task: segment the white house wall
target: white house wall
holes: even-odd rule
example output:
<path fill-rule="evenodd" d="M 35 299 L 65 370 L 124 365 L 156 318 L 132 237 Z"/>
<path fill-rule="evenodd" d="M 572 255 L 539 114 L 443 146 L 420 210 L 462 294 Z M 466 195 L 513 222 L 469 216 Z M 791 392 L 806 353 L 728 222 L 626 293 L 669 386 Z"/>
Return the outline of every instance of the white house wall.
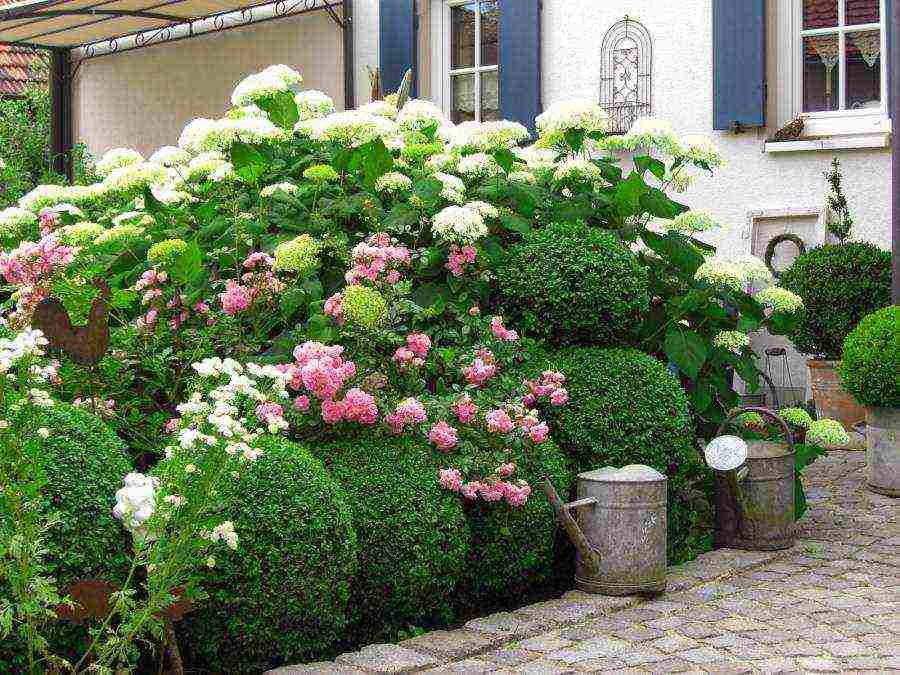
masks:
<path fill-rule="evenodd" d="M 74 87 L 75 103 L 75 137 L 96 156 L 113 147 L 130 146 L 146 154 L 164 145 L 174 144 L 185 124 L 195 117 L 219 117 L 230 105 L 230 95 L 236 83 L 247 75 L 274 63 L 284 63 L 298 68 L 304 76 L 304 87 L 322 90 L 332 96 L 339 107 L 343 105 L 343 52 L 341 32 L 325 11 L 290 17 L 185 40 L 88 60 L 80 67 Z"/>

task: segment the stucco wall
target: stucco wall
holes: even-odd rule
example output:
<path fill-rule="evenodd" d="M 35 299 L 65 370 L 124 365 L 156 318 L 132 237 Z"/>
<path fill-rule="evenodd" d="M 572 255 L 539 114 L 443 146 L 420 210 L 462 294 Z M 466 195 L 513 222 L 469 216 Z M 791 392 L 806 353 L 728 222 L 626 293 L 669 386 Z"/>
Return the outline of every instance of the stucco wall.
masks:
<path fill-rule="evenodd" d="M 343 107 L 343 56 L 341 32 L 325 12 L 317 12 L 292 18 L 286 18 L 186 40 L 89 60 L 82 65 L 75 84 L 75 136 L 97 156 L 112 147 L 129 146 L 146 153 L 176 141 L 185 124 L 195 117 L 219 117 L 230 105 L 230 95 L 236 83 L 245 76 L 274 63 L 284 63 L 298 68 L 304 76 L 304 87 L 323 90 L 334 98 L 337 106 Z"/>

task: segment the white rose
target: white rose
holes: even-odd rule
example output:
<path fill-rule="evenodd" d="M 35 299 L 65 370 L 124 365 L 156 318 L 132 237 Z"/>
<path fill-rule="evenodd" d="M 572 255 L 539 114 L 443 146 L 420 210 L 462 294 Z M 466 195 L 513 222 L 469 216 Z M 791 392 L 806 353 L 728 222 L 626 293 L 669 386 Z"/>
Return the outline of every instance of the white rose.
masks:
<path fill-rule="evenodd" d="M 156 490 L 158 486 L 158 479 L 139 473 L 128 473 L 123 480 L 124 486 L 116 492 L 116 505 L 113 510 L 113 515 L 122 522 L 135 538 L 146 538 L 148 533 L 144 523 L 151 518 L 155 510 L 156 502 Z"/>

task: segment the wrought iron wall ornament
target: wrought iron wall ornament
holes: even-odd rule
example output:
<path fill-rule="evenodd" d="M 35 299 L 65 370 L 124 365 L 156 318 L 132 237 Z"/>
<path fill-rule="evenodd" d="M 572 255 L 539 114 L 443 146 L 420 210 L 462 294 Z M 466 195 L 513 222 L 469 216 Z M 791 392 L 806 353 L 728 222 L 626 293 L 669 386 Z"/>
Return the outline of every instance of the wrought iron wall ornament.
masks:
<path fill-rule="evenodd" d="M 612 133 L 626 133 L 635 120 L 651 114 L 652 56 L 652 43 L 650 34 L 644 25 L 626 15 L 623 19 L 612 26 L 605 34 L 601 49 L 601 81 L 600 104 L 612 119 Z"/>

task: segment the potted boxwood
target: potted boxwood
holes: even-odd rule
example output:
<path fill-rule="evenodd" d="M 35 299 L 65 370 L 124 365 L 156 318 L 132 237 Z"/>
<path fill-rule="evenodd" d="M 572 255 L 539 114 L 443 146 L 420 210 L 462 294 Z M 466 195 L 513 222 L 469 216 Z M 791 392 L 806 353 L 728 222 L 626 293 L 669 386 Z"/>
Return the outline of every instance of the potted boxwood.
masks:
<path fill-rule="evenodd" d="M 782 274 L 781 285 L 803 298 L 805 307 L 802 317 L 790 337 L 799 351 L 808 355 L 810 383 L 819 418 L 835 418 L 848 429 L 865 419 L 865 409 L 842 387 L 837 368 L 845 338 L 864 316 L 890 304 L 890 254 L 869 243 L 849 242 L 818 247 L 803 254 Z"/>
<path fill-rule="evenodd" d="M 900 496 L 900 306 L 891 306 L 865 317 L 845 340 L 840 374 L 845 387 L 861 403 L 867 407 L 867 482 L 873 491 L 895 497 Z"/>

